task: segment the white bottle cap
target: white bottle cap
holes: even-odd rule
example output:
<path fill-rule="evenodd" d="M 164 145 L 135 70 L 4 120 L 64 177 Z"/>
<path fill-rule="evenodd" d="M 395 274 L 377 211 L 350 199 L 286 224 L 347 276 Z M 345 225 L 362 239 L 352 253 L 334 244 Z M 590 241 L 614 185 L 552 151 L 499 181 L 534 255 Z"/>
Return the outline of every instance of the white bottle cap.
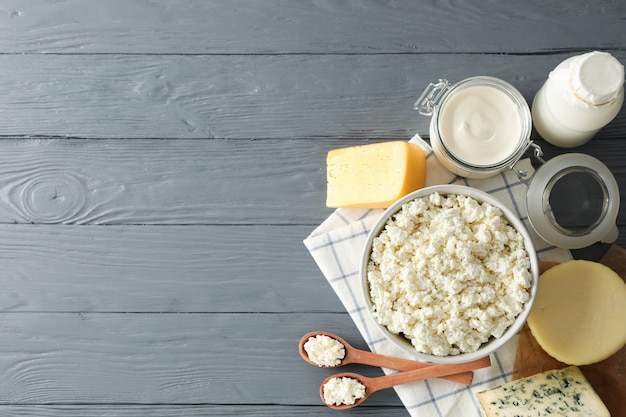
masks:
<path fill-rule="evenodd" d="M 578 56 L 571 61 L 569 79 L 570 91 L 577 99 L 590 106 L 600 106 L 612 103 L 616 98 L 623 86 L 624 82 L 624 66 L 615 58 L 609 53 L 595 51 Z"/>

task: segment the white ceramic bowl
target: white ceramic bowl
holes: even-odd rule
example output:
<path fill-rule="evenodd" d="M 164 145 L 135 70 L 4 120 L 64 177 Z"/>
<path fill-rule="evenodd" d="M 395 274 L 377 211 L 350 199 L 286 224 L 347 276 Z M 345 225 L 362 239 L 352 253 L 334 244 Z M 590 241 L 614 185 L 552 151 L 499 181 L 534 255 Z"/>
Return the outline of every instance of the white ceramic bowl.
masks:
<path fill-rule="evenodd" d="M 527 319 L 535 299 L 537 290 L 539 271 L 538 259 L 534 244 L 525 226 L 519 218 L 499 201 L 487 193 L 470 187 L 457 185 L 441 185 L 423 188 L 400 199 L 387 209 L 370 232 L 362 256 L 360 273 L 361 277 L 363 294 L 368 306 L 368 311 L 379 328 L 392 343 L 418 360 L 433 363 L 461 363 L 481 358 L 494 352 L 513 338 L 523 326 Z M 523 237 L 526 250 L 531 263 L 532 284 L 529 290 L 530 299 L 525 303 L 523 310 L 500 338 L 491 337 L 487 342 L 482 344 L 478 350 L 473 352 L 447 356 L 437 356 L 418 352 L 413 346 L 409 340 L 402 336 L 391 333 L 386 327 L 380 324 L 372 314 L 372 303 L 370 299 L 369 286 L 367 278 L 367 266 L 369 262 L 372 247 L 373 239 L 380 234 L 389 218 L 401 209 L 403 204 L 414 199 L 429 195 L 436 192 L 442 195 L 452 194 L 469 196 L 480 202 L 487 202 L 500 209 L 507 220 Z"/>

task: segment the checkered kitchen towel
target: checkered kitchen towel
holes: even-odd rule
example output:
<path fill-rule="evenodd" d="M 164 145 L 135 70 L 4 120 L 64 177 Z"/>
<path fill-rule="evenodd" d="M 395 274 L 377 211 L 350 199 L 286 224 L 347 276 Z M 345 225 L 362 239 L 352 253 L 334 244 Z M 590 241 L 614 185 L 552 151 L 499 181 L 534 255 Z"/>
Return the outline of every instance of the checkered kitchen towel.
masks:
<path fill-rule="evenodd" d="M 359 274 L 360 258 L 368 233 L 382 213 L 384 209 L 338 209 L 303 241 L 325 277 L 340 299 L 370 348 L 374 352 L 401 357 L 407 357 L 405 353 L 394 347 L 377 328 L 371 317 L 367 314 L 365 301 L 359 291 L 360 281 Z M 474 382 L 470 387 L 439 379 L 422 381 L 395 387 L 397 393 L 411 416 L 476 417 L 482 415 L 473 393 L 510 381 L 517 345 L 516 338 L 492 355 L 492 367 L 475 372 Z M 477 188 L 490 193 L 518 215 L 526 224 L 535 244 L 541 260 L 561 262 L 572 259 L 569 251 L 553 247 L 536 235 L 528 223 L 525 201 L 526 187 L 511 169 L 488 179 L 470 180 L 456 176 L 443 167 L 437 160 L 428 144 L 417 135 L 409 141 L 423 147 L 427 156 L 427 171 L 426 186 L 441 184 L 461 184 Z M 529 159 L 518 162 L 518 169 L 533 171 Z"/>

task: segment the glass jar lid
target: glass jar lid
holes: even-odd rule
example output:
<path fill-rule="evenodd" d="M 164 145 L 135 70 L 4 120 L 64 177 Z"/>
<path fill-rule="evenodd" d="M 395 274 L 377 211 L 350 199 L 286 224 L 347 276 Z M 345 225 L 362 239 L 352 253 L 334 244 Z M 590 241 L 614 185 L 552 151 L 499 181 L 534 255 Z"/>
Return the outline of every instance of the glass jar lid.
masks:
<path fill-rule="evenodd" d="M 574 249 L 586 247 L 598 242 L 613 243 L 617 238 L 618 232 L 616 220 L 619 209 L 619 190 L 616 180 L 608 168 L 597 159 L 589 155 L 578 153 L 571 153 L 557 156 L 544 163 L 535 173 L 529 182 L 526 202 L 530 224 L 539 236 L 549 243 L 561 248 Z"/>

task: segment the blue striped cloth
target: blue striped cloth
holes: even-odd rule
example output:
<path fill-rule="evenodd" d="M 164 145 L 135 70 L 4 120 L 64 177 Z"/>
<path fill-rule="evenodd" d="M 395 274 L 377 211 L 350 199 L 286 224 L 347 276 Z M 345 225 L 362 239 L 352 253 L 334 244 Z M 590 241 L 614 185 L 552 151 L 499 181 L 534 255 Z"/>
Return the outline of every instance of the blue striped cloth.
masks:
<path fill-rule="evenodd" d="M 378 353 L 407 358 L 406 353 L 393 346 L 378 329 L 366 310 L 366 305 L 360 290 L 361 281 L 359 275 L 360 258 L 369 231 L 385 210 L 381 209 L 337 209 L 303 241 L 323 274 L 341 301 L 371 350 Z M 416 382 L 394 388 L 411 416 L 466 417 L 476 417 L 481 415 L 480 408 L 475 398 L 475 393 L 509 381 L 512 373 L 518 342 L 517 337 L 491 356 L 492 367 L 475 371 L 474 384 L 467 386 L 439 379 Z M 427 172 L 426 185 L 459 184 L 471 186 L 490 193 L 514 212 L 524 221 L 532 237 L 541 260 L 562 262 L 571 259 L 570 251 L 553 247 L 541 239 L 528 224 L 525 201 L 526 185 L 521 183 L 513 171 L 509 170 L 490 178 L 478 180 L 469 180 L 452 174 L 438 162 L 429 145 L 416 135 L 409 141 L 423 147 L 427 156 Z M 530 161 L 526 158 L 516 165 L 521 170 L 533 171 Z M 387 373 L 394 371 L 383 369 Z"/>

